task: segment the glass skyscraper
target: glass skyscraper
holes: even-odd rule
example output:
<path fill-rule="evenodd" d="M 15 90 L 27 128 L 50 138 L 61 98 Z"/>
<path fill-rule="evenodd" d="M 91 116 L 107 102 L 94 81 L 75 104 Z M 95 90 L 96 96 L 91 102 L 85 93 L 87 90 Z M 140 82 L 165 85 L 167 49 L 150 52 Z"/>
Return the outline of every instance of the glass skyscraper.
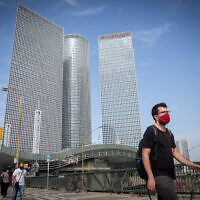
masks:
<path fill-rule="evenodd" d="M 78 35 L 66 35 L 64 38 L 64 57 L 63 80 L 63 140 L 62 144 L 63 148 L 73 148 L 81 146 L 83 139 L 85 144 L 91 144 L 91 125 L 90 102 L 90 89 L 89 54 L 89 43 L 87 39 L 82 36 Z"/>
<path fill-rule="evenodd" d="M 39 109 L 41 114 L 41 119 L 39 118 L 38 126 L 35 130 L 40 131 L 36 134 L 40 136 L 39 141 L 39 153 L 55 152 L 61 150 L 62 146 L 62 107 L 63 85 L 63 42 L 64 32 L 62 28 L 53 23 L 30 10 L 19 4 L 17 13 L 15 33 L 13 47 L 8 88 L 10 88 L 8 92 L 5 117 L 5 127 L 10 127 L 9 131 L 5 131 L 5 135 L 9 133 L 9 141 L 6 141 L 8 146 L 16 149 L 17 147 L 19 121 L 20 99 L 20 93 L 22 96 L 22 116 L 20 136 L 20 150 L 29 152 L 33 152 L 33 139 L 34 128 L 35 124 L 34 125 L 35 111 Z"/>
<path fill-rule="evenodd" d="M 64 30 L 52 22 L 19 4 L 18 8 L 10 71 L 6 109 L 4 124 L 4 145 L 17 149 L 20 105 L 20 95 L 22 95 L 22 116 L 20 136 L 20 150 L 23 151 L 37 153 L 47 153 L 60 151 L 63 148 L 72 148 L 80 146 L 84 137 L 84 144 L 91 144 L 91 138 L 90 95 L 89 58 L 89 41 L 80 35 L 68 35 L 64 37 Z"/>
<path fill-rule="evenodd" d="M 112 144 L 110 143 L 127 145 L 137 147 L 141 136 L 141 124 L 140 120 L 139 107 L 137 85 L 136 71 L 133 46 L 132 35 L 130 32 L 125 32 L 123 33 L 119 33 L 101 36 L 99 36 L 98 47 L 99 45 L 99 59 L 100 73 L 101 95 L 102 122 L 103 140 L 103 144 Z"/>
<path fill-rule="evenodd" d="M 178 150 L 179 154 L 180 152 L 181 154 L 182 155 L 189 160 L 190 159 L 189 156 L 188 145 L 186 140 L 177 140 L 176 142 L 176 146 Z"/>

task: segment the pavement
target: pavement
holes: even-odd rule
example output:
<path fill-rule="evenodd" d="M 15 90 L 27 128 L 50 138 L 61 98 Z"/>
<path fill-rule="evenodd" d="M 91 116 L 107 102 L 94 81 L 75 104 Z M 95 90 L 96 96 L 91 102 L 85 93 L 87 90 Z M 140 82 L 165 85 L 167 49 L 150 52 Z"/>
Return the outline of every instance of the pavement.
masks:
<path fill-rule="evenodd" d="M 55 190 L 51 189 L 49 190 L 45 189 L 31 188 L 25 188 L 25 191 L 24 200 L 149 200 L 149 199 L 148 195 L 125 194 L 108 193 L 100 192 L 91 192 L 69 193 L 64 190 Z M 7 197 L 3 199 L 5 200 L 12 199 L 12 187 L 9 187 Z M 179 200 L 189 200 L 191 196 L 179 196 Z M 157 199 L 155 195 L 152 195 L 152 200 L 156 200 Z M 199 200 L 200 196 L 192 198 L 195 200 Z M 19 200 L 19 194 L 18 192 L 18 197 L 17 199 Z"/>
<path fill-rule="evenodd" d="M 126 194 L 106 193 L 102 192 L 91 192 L 69 193 L 64 190 L 52 190 L 33 188 L 25 188 L 25 191 L 24 200 L 149 200 L 148 195 L 144 195 Z M 5 200 L 12 199 L 12 187 L 9 187 L 8 189 L 8 193 L 6 198 L 4 198 Z M 153 199 L 151 200 L 156 200 L 155 196 L 151 198 Z M 19 200 L 19 194 L 18 192 L 18 197 L 17 199 Z"/>

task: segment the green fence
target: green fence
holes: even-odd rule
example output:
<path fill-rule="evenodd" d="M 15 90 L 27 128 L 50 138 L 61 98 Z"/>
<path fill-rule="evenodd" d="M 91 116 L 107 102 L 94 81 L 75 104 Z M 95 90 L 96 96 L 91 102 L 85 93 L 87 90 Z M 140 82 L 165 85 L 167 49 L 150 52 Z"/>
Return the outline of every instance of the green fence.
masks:
<path fill-rule="evenodd" d="M 74 180 L 78 180 L 78 184 L 81 189 L 88 191 L 97 191 L 112 192 L 121 193 L 125 192 L 140 193 L 146 193 L 145 181 L 140 178 L 135 168 L 131 168 L 129 169 L 106 170 L 104 171 L 86 171 L 83 173 L 70 173 L 65 175 L 57 176 L 49 176 L 49 188 L 58 188 L 56 189 L 64 188 L 68 184 L 72 183 Z M 200 173 L 198 173 L 194 170 L 186 166 L 180 165 L 176 165 L 176 179 L 175 183 L 177 192 L 184 194 L 200 194 Z M 26 182 L 27 187 L 32 187 L 47 188 L 47 177 L 45 176 L 43 177 L 27 177 Z"/>

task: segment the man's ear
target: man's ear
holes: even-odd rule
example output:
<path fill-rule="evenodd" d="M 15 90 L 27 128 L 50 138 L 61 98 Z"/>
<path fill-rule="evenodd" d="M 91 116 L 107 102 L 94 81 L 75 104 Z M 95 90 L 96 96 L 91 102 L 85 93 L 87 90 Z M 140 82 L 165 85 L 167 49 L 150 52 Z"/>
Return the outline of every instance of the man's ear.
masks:
<path fill-rule="evenodd" d="M 158 115 L 154 115 L 155 122 L 156 121 L 158 120 Z"/>

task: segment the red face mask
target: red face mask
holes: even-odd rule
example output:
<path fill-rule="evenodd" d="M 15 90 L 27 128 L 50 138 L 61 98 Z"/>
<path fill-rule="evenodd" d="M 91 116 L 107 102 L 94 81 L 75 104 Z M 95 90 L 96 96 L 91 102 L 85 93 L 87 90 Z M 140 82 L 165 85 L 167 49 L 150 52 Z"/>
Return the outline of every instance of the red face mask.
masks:
<path fill-rule="evenodd" d="M 159 118 L 159 122 L 164 125 L 165 125 L 170 122 L 170 117 L 168 113 L 167 113 L 163 115 Z"/>

